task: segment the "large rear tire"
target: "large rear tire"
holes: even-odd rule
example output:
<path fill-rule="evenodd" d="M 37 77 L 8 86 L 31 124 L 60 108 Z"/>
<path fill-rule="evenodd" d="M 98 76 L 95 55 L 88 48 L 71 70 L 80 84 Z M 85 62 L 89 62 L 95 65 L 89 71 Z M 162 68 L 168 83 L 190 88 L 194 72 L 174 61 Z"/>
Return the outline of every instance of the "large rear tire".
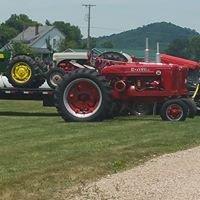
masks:
<path fill-rule="evenodd" d="M 63 79 L 56 89 L 55 92 L 55 104 L 58 111 L 62 118 L 66 121 L 74 121 L 78 122 L 91 121 L 100 121 L 107 118 L 107 113 L 110 113 L 111 97 L 111 91 L 108 83 L 106 79 L 94 70 L 82 69 L 77 70 L 65 75 Z"/>
<path fill-rule="evenodd" d="M 20 55 L 15 57 L 11 60 L 7 69 L 7 71 L 6 75 L 9 81 L 13 87 L 24 88 L 34 88 L 35 86 L 39 87 L 41 85 L 37 84 L 36 85 L 36 80 L 39 80 L 40 75 L 41 76 L 39 68 L 36 63 L 31 57 L 24 55 Z M 40 82 L 41 84 L 41 79 Z"/>

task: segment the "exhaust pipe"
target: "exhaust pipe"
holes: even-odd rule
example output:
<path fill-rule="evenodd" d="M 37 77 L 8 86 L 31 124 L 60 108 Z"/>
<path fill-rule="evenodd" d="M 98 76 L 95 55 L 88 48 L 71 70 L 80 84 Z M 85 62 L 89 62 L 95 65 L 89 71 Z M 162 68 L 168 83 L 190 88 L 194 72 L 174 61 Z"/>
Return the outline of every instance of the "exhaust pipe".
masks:
<path fill-rule="evenodd" d="M 160 50 L 160 45 L 158 41 L 157 45 L 157 49 L 156 58 L 156 63 L 161 63 L 161 59 Z"/>
<path fill-rule="evenodd" d="M 116 82 L 114 87 L 116 91 L 121 92 L 123 92 L 126 88 L 126 83 L 123 81 L 121 80 Z"/>
<path fill-rule="evenodd" d="M 148 64 L 149 60 L 149 51 L 150 53 L 149 48 L 149 38 L 146 38 L 146 43 L 145 56 L 145 62 L 147 62 Z"/>

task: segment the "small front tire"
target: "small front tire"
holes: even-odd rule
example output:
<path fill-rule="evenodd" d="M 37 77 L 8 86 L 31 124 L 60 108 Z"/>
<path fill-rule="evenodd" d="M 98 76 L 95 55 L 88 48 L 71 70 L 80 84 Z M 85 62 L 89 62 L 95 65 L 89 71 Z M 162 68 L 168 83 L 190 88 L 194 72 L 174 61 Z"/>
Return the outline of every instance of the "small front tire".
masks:
<path fill-rule="evenodd" d="M 194 118 L 196 116 L 197 112 L 197 105 L 196 104 L 192 99 L 188 98 L 181 98 L 181 99 L 188 107 L 188 117 L 190 118 Z"/>
<path fill-rule="evenodd" d="M 65 74 L 65 71 L 63 69 L 59 68 L 55 67 L 57 68 L 54 68 L 50 69 L 46 76 L 47 78 L 47 82 L 50 87 L 54 89 L 55 89 L 62 80 Z"/>
<path fill-rule="evenodd" d="M 188 113 L 188 109 L 189 109 L 187 105 L 182 101 L 178 99 L 173 99 L 175 100 L 169 100 L 164 103 L 161 109 L 160 115 L 162 119 L 162 120 L 167 121 L 177 122 L 178 121 L 182 121 L 186 120 Z"/>

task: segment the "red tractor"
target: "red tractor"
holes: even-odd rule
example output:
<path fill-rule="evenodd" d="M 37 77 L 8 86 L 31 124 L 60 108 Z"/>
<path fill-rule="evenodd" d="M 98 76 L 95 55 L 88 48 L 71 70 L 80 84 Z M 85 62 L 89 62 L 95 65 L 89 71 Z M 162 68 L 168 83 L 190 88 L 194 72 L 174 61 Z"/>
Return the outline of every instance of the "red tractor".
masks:
<path fill-rule="evenodd" d="M 65 75 L 55 92 L 55 103 L 58 111 L 65 121 L 98 121 L 115 116 L 119 110 L 122 104 L 134 109 L 134 105 L 139 103 L 150 104 L 154 104 L 154 110 L 159 107 L 159 112 L 162 119 L 168 121 L 184 121 L 188 116 L 193 117 L 196 113 L 196 107 L 194 102 L 188 97 L 187 80 L 188 69 L 181 65 L 160 63 L 151 63 L 136 61 L 131 62 L 123 62 L 115 63 L 115 65 L 106 66 L 99 70 L 91 69 L 77 69 Z"/>

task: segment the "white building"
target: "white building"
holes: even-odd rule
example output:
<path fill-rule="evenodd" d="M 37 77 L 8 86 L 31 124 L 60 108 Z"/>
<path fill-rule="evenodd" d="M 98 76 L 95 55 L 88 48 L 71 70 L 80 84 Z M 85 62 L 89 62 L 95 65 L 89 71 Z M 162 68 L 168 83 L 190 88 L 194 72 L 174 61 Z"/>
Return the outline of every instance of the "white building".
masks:
<path fill-rule="evenodd" d="M 34 50 L 38 53 L 45 54 L 49 53 L 49 50 L 47 44 L 49 42 L 53 50 L 56 51 L 58 50 L 58 45 L 66 36 L 55 27 L 53 26 L 48 26 L 44 25 L 46 26 L 41 26 L 29 27 L 25 30 L 12 39 L 11 42 L 3 47 L 2 50 L 10 49 L 10 46 L 12 42 L 22 42 L 28 45 Z"/>

